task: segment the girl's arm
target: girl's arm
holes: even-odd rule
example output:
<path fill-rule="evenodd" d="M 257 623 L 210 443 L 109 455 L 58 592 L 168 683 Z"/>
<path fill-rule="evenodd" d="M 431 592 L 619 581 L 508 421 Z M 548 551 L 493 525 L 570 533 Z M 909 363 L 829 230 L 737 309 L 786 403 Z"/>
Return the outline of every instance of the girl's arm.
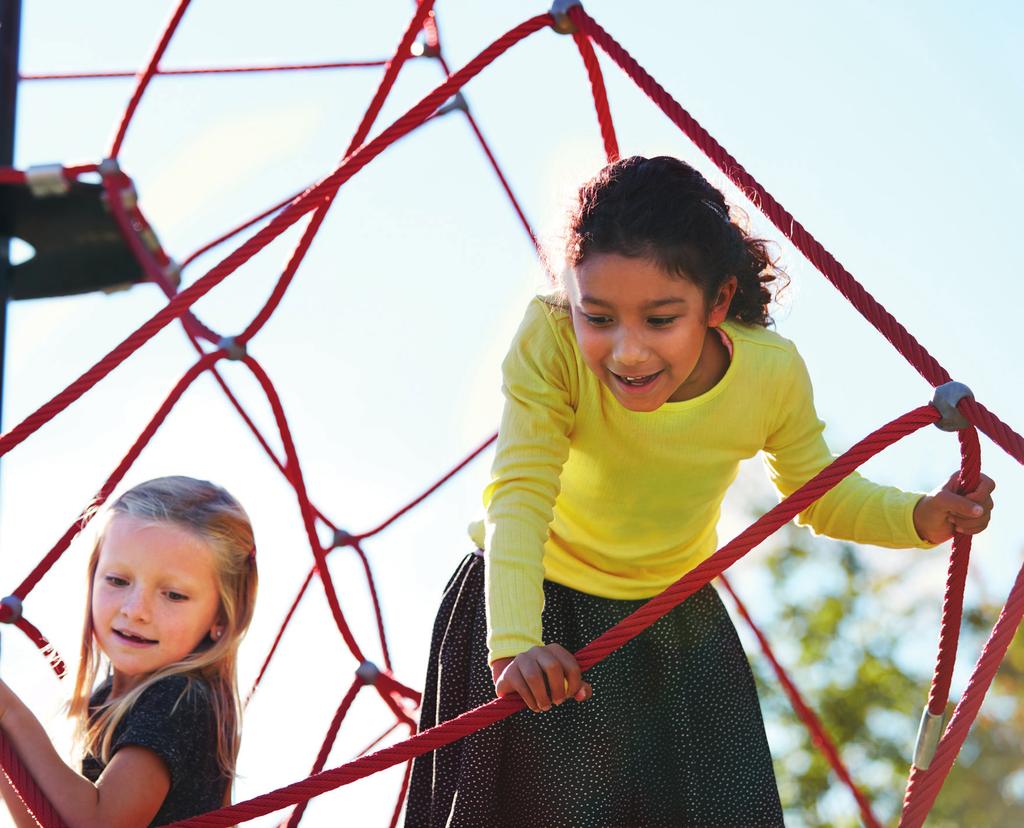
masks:
<path fill-rule="evenodd" d="M 117 751 L 95 785 L 76 772 L 60 758 L 40 722 L 4 682 L 0 680 L 0 726 L 36 783 L 70 828 L 146 828 L 156 815 L 170 788 L 170 774 L 165 764 L 156 754 L 146 748 L 127 746 Z"/>

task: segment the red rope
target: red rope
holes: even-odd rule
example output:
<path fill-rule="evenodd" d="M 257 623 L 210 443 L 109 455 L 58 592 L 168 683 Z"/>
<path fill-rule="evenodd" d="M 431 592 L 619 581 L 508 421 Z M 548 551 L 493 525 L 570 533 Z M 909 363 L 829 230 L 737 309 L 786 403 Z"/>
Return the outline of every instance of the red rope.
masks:
<path fill-rule="evenodd" d="M 288 611 L 256 678 L 246 698 L 246 705 L 248 705 L 261 682 L 289 624 L 313 578 L 317 570 L 315 564 L 310 570 L 300 589 Z"/>
<path fill-rule="evenodd" d="M 607 159 L 609 163 L 616 161 L 620 157 L 618 144 L 601 68 L 588 35 L 578 30 L 571 33 L 585 66 L 591 86 L 594 101 Z"/>
<path fill-rule="evenodd" d="M 81 515 L 74 521 L 47 554 L 12 593 L 23 601 L 67 549 L 76 535 L 84 529 L 95 514 L 94 507 L 102 504 L 116 487 L 163 423 L 170 412 L 194 380 L 224 355 L 224 351 L 217 351 L 203 357 L 188 370 L 174 387 L 118 465 L 106 480 L 90 503 L 90 507 L 82 511 Z M 0 605 L 0 621 L 9 618 L 9 609 Z"/>
<path fill-rule="evenodd" d="M 731 597 L 739 613 L 756 637 L 763 652 L 796 713 L 810 733 L 814 744 L 819 748 L 836 774 L 853 796 L 861 813 L 863 823 L 871 828 L 881 828 L 881 823 L 875 816 L 872 810 L 870 801 L 854 782 L 839 753 L 837 748 L 813 710 L 807 705 L 798 689 L 776 657 L 766 636 L 754 621 L 743 603 L 724 574 L 718 578 Z"/>
<path fill-rule="evenodd" d="M 927 709 L 934 716 L 942 716 L 948 702 L 962 619 L 963 603 L 971 546 L 971 536 L 959 532 L 954 535 L 943 604 L 936 666 L 929 694 Z M 975 490 L 980 483 L 980 449 L 977 431 L 973 428 L 966 428 L 958 432 L 962 459 L 958 491 L 961 495 Z"/>
<path fill-rule="evenodd" d="M 187 76 L 221 74 L 283 72 L 321 70 L 348 68 L 361 68 L 380 67 L 386 65 L 385 60 L 365 60 L 315 63 L 279 64 L 266 65 L 219 67 L 202 67 L 167 69 L 155 69 L 153 76 Z M 24 73 L 19 75 L 19 81 L 85 80 L 90 79 L 114 79 L 138 77 L 137 71 L 112 71 L 82 72 Z"/>
<path fill-rule="evenodd" d="M 938 412 L 932 406 L 922 406 L 881 427 L 839 457 L 829 466 L 776 506 L 699 566 L 575 654 L 580 665 L 585 671 L 633 638 L 712 579 L 769 535 L 832 488 L 857 467 L 894 442 L 938 420 Z M 395 745 L 250 800 L 174 824 L 175 828 L 212 828 L 246 821 L 331 790 L 448 744 L 523 709 L 523 704 L 517 695 L 497 699 Z"/>
<path fill-rule="evenodd" d="M 0 730 L 0 766 L 37 825 L 41 828 L 67 828 L 66 824 L 39 788 L 35 781 L 28 772 L 18 755 L 4 733 Z"/>
<path fill-rule="evenodd" d="M 497 433 L 491 435 L 436 482 L 426 490 L 378 525 L 371 529 L 352 537 L 351 543 L 354 544 L 374 536 L 390 526 L 404 515 L 428 498 L 467 466 L 495 442 Z"/>
<path fill-rule="evenodd" d="M 914 767 L 911 772 L 904 800 L 899 828 L 919 828 L 927 816 L 967 736 L 970 727 L 979 712 L 982 702 L 1024 616 L 1024 567 L 1021 567 L 1007 601 L 982 651 L 963 694 L 939 743 L 934 759 L 926 772 Z"/>
<path fill-rule="evenodd" d="M 367 555 L 357 541 L 352 546 L 363 566 L 366 577 L 376 621 L 383 659 L 387 671 L 393 670 L 384 626 L 383 615 L 371 567 Z"/>
<path fill-rule="evenodd" d="M 410 48 L 436 0 L 422 0 L 408 25 L 376 91 L 345 153 L 345 158 L 351 156 L 354 150 L 363 144 L 396 81 L 400 69 L 410 54 Z M 333 202 L 336 191 L 326 195 L 315 211 L 270 297 L 263 307 L 239 338 L 242 342 L 246 342 L 260 330 L 279 305 L 320 229 Z"/>
<path fill-rule="evenodd" d="M 391 820 L 389 824 L 389 828 L 396 828 L 402 809 L 409 786 L 412 768 L 413 764 L 411 759 L 406 765 L 401 786 L 394 811 Z"/>
<path fill-rule="evenodd" d="M 120 151 L 127 129 L 150 82 L 158 70 L 158 66 L 191 0 L 181 0 L 166 26 L 146 68 L 140 76 L 117 131 L 108 156 L 116 159 Z"/>
<path fill-rule="evenodd" d="M 323 770 L 343 721 L 360 690 L 364 685 L 361 679 L 356 678 L 347 691 L 333 717 L 312 768 L 311 775 L 319 773 Z M 287 828 L 295 828 L 299 823 L 308 805 L 308 800 L 298 804 L 287 823 Z"/>
<path fill-rule="evenodd" d="M 446 100 L 483 69 L 512 46 L 548 24 L 550 17 L 545 14 L 531 18 L 500 37 L 463 68 L 440 85 L 379 135 L 355 152 L 333 173 L 293 203 L 203 277 L 181 293 L 63 391 L 31 414 L 0 438 L 1 457 L 93 387 L 143 344 L 298 220 L 304 214 L 315 208 L 315 202 L 326 194 L 335 192 L 390 145 L 424 121 Z"/>

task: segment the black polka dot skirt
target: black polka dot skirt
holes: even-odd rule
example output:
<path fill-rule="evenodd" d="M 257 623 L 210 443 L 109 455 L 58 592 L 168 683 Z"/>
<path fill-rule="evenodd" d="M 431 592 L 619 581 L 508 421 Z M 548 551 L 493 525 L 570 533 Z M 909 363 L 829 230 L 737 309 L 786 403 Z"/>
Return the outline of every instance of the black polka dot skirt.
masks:
<path fill-rule="evenodd" d="M 779 798 L 753 677 L 733 625 L 714 588 L 708 585 L 584 675 L 593 684 L 593 697 L 585 702 L 568 701 L 541 714 L 527 710 L 414 761 L 407 805 L 405 828 L 472 828 L 498 826 L 558 828 L 609 828 L 615 826 L 690 826 L 730 828 L 783 825 Z M 434 629 L 421 713 L 421 729 L 436 726 L 495 697 L 487 660 L 483 558 L 473 553 L 463 560 L 445 591 Z M 643 601 L 605 599 L 545 581 L 544 639 L 576 651 L 631 613 Z"/>

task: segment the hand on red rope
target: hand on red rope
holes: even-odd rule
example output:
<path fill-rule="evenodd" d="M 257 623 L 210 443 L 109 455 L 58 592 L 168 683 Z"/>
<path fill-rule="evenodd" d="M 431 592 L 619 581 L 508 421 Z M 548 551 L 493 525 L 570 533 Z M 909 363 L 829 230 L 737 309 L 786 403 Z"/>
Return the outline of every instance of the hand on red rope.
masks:
<path fill-rule="evenodd" d="M 552 705 L 559 705 L 571 699 L 582 703 L 592 697 L 593 690 L 591 684 L 583 680 L 580 667 L 574 655 L 556 642 L 543 646 L 536 646 L 516 656 L 498 659 L 491 665 L 496 694 L 500 697 L 517 694 L 531 711 L 536 713 L 550 710 Z"/>
<path fill-rule="evenodd" d="M 922 498 L 915 507 L 913 514 L 915 529 L 922 540 L 938 544 L 950 539 L 956 533 L 973 535 L 982 532 L 988 525 L 994 505 L 991 495 L 995 487 L 994 481 L 986 475 L 981 475 L 979 485 L 973 491 L 959 495 L 959 473 L 954 473 L 945 485 Z"/>

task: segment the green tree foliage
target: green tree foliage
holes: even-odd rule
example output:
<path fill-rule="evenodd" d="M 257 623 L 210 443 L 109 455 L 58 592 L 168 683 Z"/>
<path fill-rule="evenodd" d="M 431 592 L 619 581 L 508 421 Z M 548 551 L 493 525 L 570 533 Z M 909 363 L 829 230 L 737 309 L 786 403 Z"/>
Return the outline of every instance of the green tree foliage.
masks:
<path fill-rule="evenodd" d="M 921 710 L 927 697 L 935 657 L 942 589 L 925 588 L 913 574 L 929 561 L 924 553 L 886 553 L 814 538 L 808 533 L 789 526 L 765 558 L 764 585 L 774 600 L 758 602 L 753 594 L 742 595 L 790 675 L 838 747 L 855 781 L 873 803 L 875 813 L 886 825 L 897 822 Z M 927 822 L 929 828 L 981 828 L 1024 824 L 1024 639 L 1019 631 L 973 728 Z M 766 659 L 757 650 L 750 653 L 758 683 L 788 826 L 859 826 L 857 806 L 794 714 Z M 962 687 L 998 615 L 1002 600 L 977 599 L 977 589 L 969 590 L 964 620 L 953 690 L 956 694 Z M 894 571 L 881 571 L 878 555 L 888 555 Z M 947 557 L 946 547 L 935 552 Z"/>

